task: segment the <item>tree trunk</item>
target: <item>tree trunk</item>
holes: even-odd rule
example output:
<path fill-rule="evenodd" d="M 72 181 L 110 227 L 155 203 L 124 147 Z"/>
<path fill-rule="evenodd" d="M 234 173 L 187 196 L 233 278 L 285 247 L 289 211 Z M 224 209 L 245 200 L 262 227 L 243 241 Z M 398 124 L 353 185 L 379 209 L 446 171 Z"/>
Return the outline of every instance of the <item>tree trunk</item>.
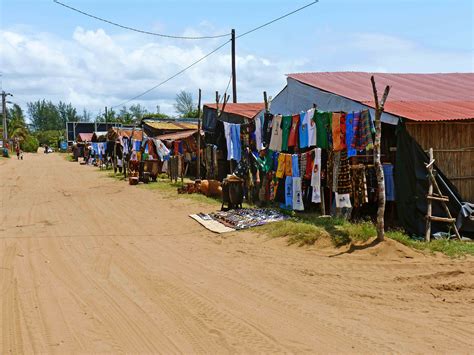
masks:
<path fill-rule="evenodd" d="M 381 138 L 382 132 L 381 119 L 385 104 L 390 90 L 390 86 L 386 86 L 381 102 L 379 102 L 374 76 L 372 76 L 371 81 L 374 95 L 375 109 L 375 130 L 376 128 L 374 147 L 374 161 L 376 172 L 378 187 L 378 204 L 376 228 L 377 232 L 377 241 L 384 241 L 384 219 L 386 199 L 385 198 L 385 191 L 384 174 L 381 159 Z"/>
<path fill-rule="evenodd" d="M 378 199 L 377 222 L 376 228 L 377 230 L 377 238 L 380 242 L 384 240 L 384 222 L 385 206 L 386 202 L 385 197 L 385 193 L 384 174 L 382 165 L 381 160 L 381 133 L 382 129 L 381 124 L 381 115 L 376 110 L 375 123 L 375 130 L 376 128 L 374 147 L 374 160 L 376 172 L 378 187 Z"/>

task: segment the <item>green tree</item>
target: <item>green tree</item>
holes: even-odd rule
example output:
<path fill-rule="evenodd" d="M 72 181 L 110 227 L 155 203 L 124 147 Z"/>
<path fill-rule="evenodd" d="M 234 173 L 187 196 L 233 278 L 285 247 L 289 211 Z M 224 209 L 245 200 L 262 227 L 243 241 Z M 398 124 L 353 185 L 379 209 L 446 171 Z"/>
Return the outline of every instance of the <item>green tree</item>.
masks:
<path fill-rule="evenodd" d="M 7 124 L 8 132 L 10 137 L 19 139 L 20 141 L 24 140 L 28 137 L 29 133 L 25 120 L 23 112 L 20 106 L 14 103 L 13 107 L 7 110 Z"/>
<path fill-rule="evenodd" d="M 177 113 L 179 113 L 181 117 L 197 117 L 197 114 L 196 105 L 194 104 L 192 94 L 183 90 L 176 95 L 174 107 Z"/>
<path fill-rule="evenodd" d="M 132 118 L 135 117 L 139 120 L 141 120 L 142 119 L 144 115 L 148 113 L 147 109 L 139 104 L 134 104 L 136 105 L 131 105 L 129 110 L 132 115 Z"/>
<path fill-rule="evenodd" d="M 123 106 L 120 110 L 118 114 L 118 116 L 120 123 L 122 123 L 126 124 L 131 123 L 133 119 L 133 115 L 128 109 L 126 106 Z"/>
<path fill-rule="evenodd" d="M 43 131 L 37 131 L 35 132 L 35 136 L 41 146 L 45 144 L 52 147 L 58 148 L 58 142 L 64 139 L 65 134 L 65 130 L 47 130 Z"/>
<path fill-rule="evenodd" d="M 65 126 L 68 121 L 73 122 L 77 121 L 79 120 L 79 116 L 77 114 L 77 110 L 70 103 L 68 104 L 65 103 L 60 101 L 57 107 L 62 125 L 62 127 L 66 127 Z"/>
<path fill-rule="evenodd" d="M 43 99 L 35 102 L 30 102 L 27 104 L 28 108 L 28 113 L 33 127 L 35 131 L 56 130 L 60 130 L 66 128 L 62 121 L 58 108 L 50 101 L 47 101 Z"/>
<path fill-rule="evenodd" d="M 39 142 L 37 138 L 31 135 L 28 135 L 20 144 L 21 149 L 26 152 L 30 152 L 35 153 L 37 152 L 39 146 Z"/>
<path fill-rule="evenodd" d="M 84 108 L 83 111 L 82 115 L 78 116 L 78 120 L 81 122 L 91 122 L 92 118 L 92 114 L 91 112 Z"/>
<path fill-rule="evenodd" d="M 105 122 L 112 123 L 119 122 L 117 115 L 116 117 L 116 113 L 113 109 L 109 109 L 107 112 L 107 116 L 103 113 L 99 112 L 99 113 L 96 117 L 96 122 L 101 122 L 101 123 Z"/>

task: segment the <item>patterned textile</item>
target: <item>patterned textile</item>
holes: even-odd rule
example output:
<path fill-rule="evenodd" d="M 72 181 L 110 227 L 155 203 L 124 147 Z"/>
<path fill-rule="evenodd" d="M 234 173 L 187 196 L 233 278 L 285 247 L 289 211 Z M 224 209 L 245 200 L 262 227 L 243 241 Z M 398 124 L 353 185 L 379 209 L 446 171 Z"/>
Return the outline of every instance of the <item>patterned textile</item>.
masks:
<path fill-rule="evenodd" d="M 306 165 L 305 174 L 303 175 L 305 180 L 311 180 L 313 168 L 313 164 L 315 151 L 314 150 L 310 152 L 309 152 L 305 155 L 306 159 Z"/>
<path fill-rule="evenodd" d="M 332 127 L 333 149 L 335 151 L 340 151 L 346 147 L 345 139 L 346 137 L 346 117 L 345 113 L 341 113 L 333 113 L 332 120 Z"/>
<path fill-rule="evenodd" d="M 338 183 L 340 167 L 341 156 L 341 152 L 339 152 L 335 151 L 333 154 L 333 178 L 332 187 L 332 191 L 336 192 L 338 188 Z"/>
<path fill-rule="evenodd" d="M 352 191 L 352 187 L 351 174 L 350 170 L 349 160 L 347 156 L 347 150 L 340 151 L 340 159 L 338 175 L 337 180 L 337 192 L 340 194 L 350 194 Z"/>
<path fill-rule="evenodd" d="M 283 154 L 285 158 L 285 176 L 292 176 L 292 155 L 290 154 Z"/>
<path fill-rule="evenodd" d="M 326 165 L 326 187 L 332 189 L 333 185 L 333 165 L 334 167 L 333 153 L 331 150 L 327 150 L 328 153 Z"/>
<path fill-rule="evenodd" d="M 306 169 L 307 159 L 307 155 L 310 153 L 304 153 L 300 155 L 299 156 L 299 162 L 300 174 L 299 176 L 303 179 L 305 175 Z"/>
<path fill-rule="evenodd" d="M 354 203 L 354 207 L 358 208 L 362 206 L 363 204 L 368 203 L 368 195 L 366 179 L 365 168 L 363 165 L 361 165 L 352 169 L 352 186 L 353 188 L 352 195 Z"/>
<path fill-rule="evenodd" d="M 371 120 L 369 110 L 365 110 L 361 112 L 359 117 L 354 117 L 354 122 L 353 127 L 354 133 L 352 142 L 351 147 L 359 151 L 373 148 L 373 143 L 371 125 Z"/>

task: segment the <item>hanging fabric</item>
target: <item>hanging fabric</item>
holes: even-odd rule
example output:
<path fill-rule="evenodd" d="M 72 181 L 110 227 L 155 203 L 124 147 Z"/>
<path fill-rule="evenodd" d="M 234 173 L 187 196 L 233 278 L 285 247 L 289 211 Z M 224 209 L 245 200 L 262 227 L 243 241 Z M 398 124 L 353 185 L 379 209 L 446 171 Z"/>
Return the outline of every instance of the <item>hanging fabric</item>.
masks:
<path fill-rule="evenodd" d="M 276 177 L 281 179 L 282 178 L 283 178 L 285 174 L 285 170 L 286 158 L 285 154 L 279 154 L 278 159 L 278 165 L 276 171 Z"/>
<path fill-rule="evenodd" d="M 316 138 L 317 136 L 316 128 L 316 124 L 314 120 L 315 109 L 313 108 L 308 110 L 306 115 L 306 119 L 308 126 L 308 147 L 312 147 L 316 146 L 317 142 Z"/>
<path fill-rule="evenodd" d="M 308 129 L 309 123 L 307 117 L 307 112 L 302 111 L 300 114 L 299 127 L 299 146 L 302 150 L 303 149 L 308 147 Z"/>
<path fill-rule="evenodd" d="M 336 192 L 335 195 L 336 208 L 350 208 L 352 207 L 349 194 L 341 194 Z"/>
<path fill-rule="evenodd" d="M 292 170 L 292 155 L 290 154 L 283 154 L 285 158 L 285 175 L 287 176 L 291 176 L 293 175 Z"/>
<path fill-rule="evenodd" d="M 299 177 L 293 177 L 292 180 L 292 206 L 293 210 L 299 211 L 303 211 L 304 209 L 303 199 L 302 192 L 302 187 L 301 178 Z"/>
<path fill-rule="evenodd" d="M 317 147 L 324 149 L 328 149 L 329 147 L 328 130 L 330 129 L 330 125 L 332 116 L 332 112 L 324 112 L 318 111 L 315 113 L 315 117 L 317 136 Z"/>
<path fill-rule="evenodd" d="M 271 138 L 270 142 L 269 149 L 280 152 L 282 147 L 282 134 L 281 123 L 282 117 L 281 115 L 277 115 L 273 117 L 272 125 L 272 129 Z"/>
<path fill-rule="evenodd" d="M 351 177 L 352 183 L 352 195 L 354 203 L 354 207 L 361 207 L 363 204 L 368 203 L 368 195 L 365 170 L 365 165 L 360 165 L 352 168 L 351 173 L 352 173 Z"/>
<path fill-rule="evenodd" d="M 288 142 L 287 146 L 290 147 L 297 147 L 298 145 L 298 133 L 299 127 L 300 117 L 299 113 L 294 115 L 290 116 L 287 117 L 291 117 L 291 127 L 289 133 Z"/>
<path fill-rule="evenodd" d="M 289 176 L 287 176 L 285 180 L 285 208 L 288 209 L 292 209 L 293 207 L 293 179 L 291 175 Z"/>
<path fill-rule="evenodd" d="M 292 176 L 295 177 L 300 177 L 299 162 L 298 163 L 299 155 L 297 154 L 293 154 L 291 155 L 292 169 Z"/>
<path fill-rule="evenodd" d="M 284 151 L 288 151 L 288 147 L 291 146 L 290 142 L 290 138 L 292 126 L 292 116 L 284 116 L 283 115 L 281 124 L 282 132 L 282 145 L 281 150 Z"/>
<path fill-rule="evenodd" d="M 353 125 L 354 129 L 354 133 L 352 142 L 351 147 L 359 151 L 367 149 L 373 149 L 373 144 L 370 114 L 368 110 L 365 110 L 360 113 L 359 117 L 354 119 L 354 123 Z"/>
<path fill-rule="evenodd" d="M 348 152 L 348 156 L 349 158 L 355 156 L 356 156 L 357 152 L 356 149 L 352 148 L 352 144 L 354 133 L 354 128 L 353 126 L 355 121 L 355 117 L 356 115 L 360 115 L 360 113 L 356 113 L 352 112 L 353 113 L 348 113 L 346 116 L 346 137 L 345 141 Z"/>
<path fill-rule="evenodd" d="M 155 138 L 153 139 L 156 149 L 157 153 L 161 161 L 163 161 L 168 160 L 170 155 L 170 151 L 161 140 Z"/>
<path fill-rule="evenodd" d="M 241 137 L 240 133 L 241 125 L 239 124 L 232 124 L 231 127 L 231 137 L 233 154 L 233 159 L 237 161 L 238 163 L 241 159 L 241 151 L 242 153 L 241 146 Z"/>
<path fill-rule="evenodd" d="M 313 188 L 312 198 L 312 202 L 317 203 L 321 203 L 321 148 L 316 148 L 314 151 L 314 158 L 311 179 L 311 185 Z"/>
<path fill-rule="evenodd" d="M 385 187 L 386 201 L 395 201 L 395 189 L 394 184 L 393 169 L 393 165 L 391 164 L 383 164 L 382 167 L 383 167 L 384 177 Z"/>
<path fill-rule="evenodd" d="M 227 160 L 236 160 L 238 163 L 241 159 L 241 151 L 240 128 L 240 124 L 232 124 L 224 121 L 224 129 L 226 141 L 227 151 Z"/>
<path fill-rule="evenodd" d="M 339 153 L 339 159 L 337 179 L 337 189 L 332 191 L 336 191 L 340 194 L 349 194 L 352 192 L 352 188 L 351 175 L 349 161 L 347 157 L 347 152 L 348 151 L 344 150 Z"/>
<path fill-rule="evenodd" d="M 262 134 L 264 118 L 264 114 L 262 113 L 256 117 L 254 122 L 255 124 L 255 133 L 256 147 L 257 151 L 259 151 L 263 149 L 263 143 Z"/>
<path fill-rule="evenodd" d="M 346 148 L 346 141 L 345 143 L 346 137 L 346 117 L 345 113 L 337 112 L 338 113 L 333 113 L 332 118 L 332 128 L 333 150 L 336 151 L 340 151 Z"/>
<path fill-rule="evenodd" d="M 263 128 L 262 136 L 263 140 L 263 144 L 265 147 L 270 145 L 270 144 L 272 133 L 273 114 L 269 113 L 265 113 L 264 115 Z"/>

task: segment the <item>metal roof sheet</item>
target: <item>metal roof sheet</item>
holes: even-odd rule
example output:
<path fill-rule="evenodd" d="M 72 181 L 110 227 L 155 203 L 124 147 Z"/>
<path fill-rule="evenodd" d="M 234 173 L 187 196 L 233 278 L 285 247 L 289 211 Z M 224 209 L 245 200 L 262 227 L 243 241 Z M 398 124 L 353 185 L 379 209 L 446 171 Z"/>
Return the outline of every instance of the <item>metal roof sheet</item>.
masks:
<path fill-rule="evenodd" d="M 143 138 L 143 131 L 139 130 L 141 129 L 136 129 L 133 131 L 133 129 L 126 129 L 118 128 L 114 127 L 113 129 L 118 135 L 122 137 L 126 137 L 130 138 L 131 134 L 132 136 L 132 130 L 133 132 L 133 139 L 138 140 L 142 140 Z"/>
<path fill-rule="evenodd" d="M 165 140 L 176 140 L 185 139 L 189 137 L 190 137 L 198 132 L 197 130 L 187 130 L 182 132 L 170 133 L 166 134 L 155 137 L 156 139 Z"/>
<path fill-rule="evenodd" d="M 474 119 L 474 73 L 448 73 L 426 74 L 400 74 L 356 72 L 324 72 L 320 73 L 304 73 L 288 74 L 288 77 L 303 83 L 364 104 L 370 107 L 375 107 L 370 79 L 374 74 L 380 97 L 386 85 L 391 85 L 391 90 L 385 108 L 386 112 L 415 121 L 440 121 Z"/>
<path fill-rule="evenodd" d="M 175 122 L 157 121 L 149 120 L 145 120 L 144 123 L 149 126 L 155 129 L 162 130 L 172 130 L 177 131 L 182 130 L 197 129 L 197 124 L 191 123 Z"/>
<path fill-rule="evenodd" d="M 248 119 L 254 119 L 265 107 L 265 103 L 227 103 L 225 107 L 224 112 L 231 114 L 239 115 Z M 205 104 L 203 105 L 216 110 L 216 104 L 214 103 L 212 104 Z M 222 105 L 219 106 L 222 108 Z"/>
<path fill-rule="evenodd" d="M 77 136 L 77 138 L 81 138 L 79 139 L 84 142 L 88 142 L 92 140 L 93 133 L 79 133 Z"/>

